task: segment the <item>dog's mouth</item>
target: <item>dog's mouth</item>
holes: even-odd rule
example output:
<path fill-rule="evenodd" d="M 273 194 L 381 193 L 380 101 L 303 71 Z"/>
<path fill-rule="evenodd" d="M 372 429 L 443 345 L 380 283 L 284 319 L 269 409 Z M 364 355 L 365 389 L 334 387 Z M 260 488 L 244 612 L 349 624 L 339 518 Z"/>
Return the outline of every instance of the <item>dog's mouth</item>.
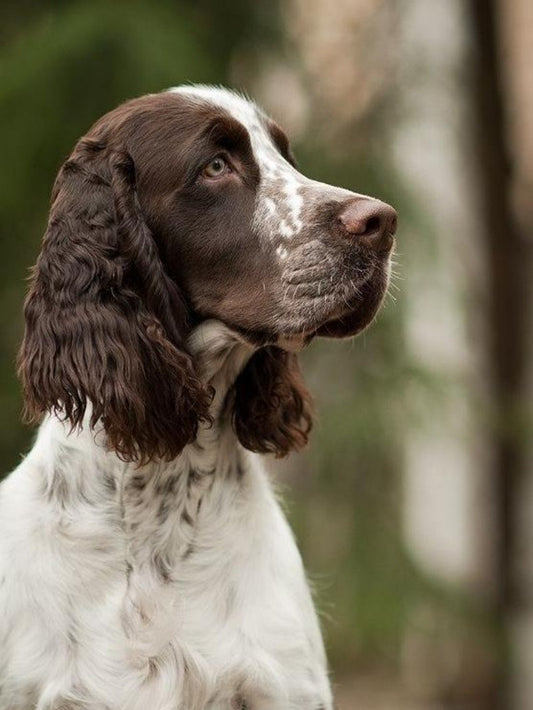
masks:
<path fill-rule="evenodd" d="M 283 276 L 283 297 L 280 304 L 283 314 L 278 322 L 280 338 L 285 341 L 308 341 L 315 337 L 345 338 L 355 336 L 366 328 L 373 320 L 378 312 L 386 293 L 389 281 L 391 256 L 395 241 L 392 233 L 386 233 L 387 239 L 382 249 L 369 249 L 360 245 L 333 254 L 319 241 L 308 242 L 295 253 L 292 262 L 288 261 Z"/>
<path fill-rule="evenodd" d="M 331 304 L 320 318 L 313 318 L 312 324 L 306 325 L 298 318 L 296 323 L 289 323 L 280 331 L 275 332 L 256 329 L 243 328 L 234 324 L 231 327 L 238 331 L 245 340 L 256 347 L 261 347 L 265 345 L 274 344 L 288 351 L 298 351 L 304 348 L 314 337 L 324 337 L 341 339 L 356 336 L 371 324 L 378 312 L 386 294 L 389 278 L 388 270 L 380 269 L 359 288 L 357 294 L 351 299 L 341 298 L 340 302 Z"/>
<path fill-rule="evenodd" d="M 369 326 L 377 315 L 386 293 L 388 282 L 388 275 L 384 274 L 378 279 L 373 279 L 365 284 L 357 298 L 351 303 L 344 303 L 336 308 L 327 316 L 321 320 L 320 324 L 298 330 L 293 332 L 289 331 L 277 336 L 274 341 L 278 346 L 290 351 L 298 351 L 304 348 L 314 337 L 324 337 L 341 339 L 356 336 Z"/>
<path fill-rule="evenodd" d="M 376 263 L 366 276 L 356 283 L 350 282 L 349 288 L 340 290 L 334 297 L 324 298 L 313 308 L 310 322 L 306 323 L 301 321 L 292 328 L 287 330 L 282 339 L 286 342 L 296 341 L 305 344 L 315 337 L 343 338 L 352 337 L 358 334 L 371 324 L 378 312 L 385 296 L 388 287 L 390 271 L 388 258 L 381 263 Z"/>
<path fill-rule="evenodd" d="M 256 347 L 276 345 L 290 351 L 302 350 L 314 337 L 343 338 L 353 337 L 363 331 L 375 319 L 387 291 L 390 269 L 389 251 L 366 263 L 359 260 L 354 269 L 343 268 L 337 279 L 331 279 L 331 271 L 307 272 L 302 279 L 303 268 L 298 271 L 299 279 L 289 282 L 290 289 L 284 289 L 276 305 L 276 311 L 272 314 L 269 326 L 264 327 L 254 318 L 242 319 L 242 312 L 236 317 L 229 318 L 216 312 L 198 313 L 197 321 L 213 318 L 221 320 L 242 336 L 245 341 Z M 355 273 L 357 278 L 350 278 Z"/>

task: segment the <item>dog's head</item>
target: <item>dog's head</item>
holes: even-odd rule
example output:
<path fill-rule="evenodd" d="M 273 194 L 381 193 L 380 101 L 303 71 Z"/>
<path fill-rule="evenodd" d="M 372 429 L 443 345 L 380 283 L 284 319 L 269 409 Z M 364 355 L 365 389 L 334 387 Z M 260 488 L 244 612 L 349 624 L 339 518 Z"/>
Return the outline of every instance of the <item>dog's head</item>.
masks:
<path fill-rule="evenodd" d="M 52 409 L 78 426 L 91 402 L 91 425 L 103 421 L 110 447 L 128 461 L 175 457 L 196 436 L 199 421 L 209 418 L 210 391 L 200 379 L 184 342 L 191 328 L 207 318 L 216 318 L 259 347 L 233 386 L 234 427 L 242 443 L 249 449 L 281 455 L 305 443 L 310 424 L 309 404 L 292 347 L 316 336 L 352 336 L 370 324 L 386 291 L 396 220 L 395 210 L 378 200 L 307 179 L 296 169 L 285 133 L 252 103 L 227 90 L 204 87 L 183 87 L 130 101 L 101 118 L 78 144 L 60 171 L 53 190 L 49 222 L 25 307 L 26 331 L 19 359 L 27 410 L 33 419 Z"/>

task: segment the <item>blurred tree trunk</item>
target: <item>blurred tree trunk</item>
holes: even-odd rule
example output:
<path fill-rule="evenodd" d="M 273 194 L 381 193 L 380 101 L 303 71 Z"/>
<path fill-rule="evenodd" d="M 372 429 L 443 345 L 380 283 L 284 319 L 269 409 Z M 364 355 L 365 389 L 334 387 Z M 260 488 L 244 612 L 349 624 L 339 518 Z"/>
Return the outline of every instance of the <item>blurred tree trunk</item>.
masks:
<path fill-rule="evenodd" d="M 531 245 L 512 206 L 513 178 L 505 111 L 506 102 L 501 58 L 499 54 L 498 0 L 469 0 L 474 54 L 472 95 L 482 223 L 486 246 L 488 299 L 486 306 L 486 316 L 494 412 L 489 438 L 493 453 L 492 471 L 497 533 L 496 545 L 495 596 L 496 613 L 502 634 L 502 658 L 500 675 L 495 680 L 488 706 L 492 710 L 511 710 L 512 697 L 512 653 L 509 624 L 521 603 L 515 572 L 517 544 L 517 500 L 518 490 L 527 468 L 527 443 L 524 436 L 523 425 L 527 403 L 526 399 L 528 367 L 528 332 L 530 292 L 528 281 L 531 267 Z"/>

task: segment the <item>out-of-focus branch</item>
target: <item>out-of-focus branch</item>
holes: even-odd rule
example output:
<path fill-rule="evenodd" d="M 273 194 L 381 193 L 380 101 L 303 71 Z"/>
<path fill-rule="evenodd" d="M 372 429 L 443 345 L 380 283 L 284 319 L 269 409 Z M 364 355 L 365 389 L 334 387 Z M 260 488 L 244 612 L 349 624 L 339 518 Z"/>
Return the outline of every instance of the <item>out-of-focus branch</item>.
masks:
<path fill-rule="evenodd" d="M 488 299 L 486 313 L 490 364 L 493 377 L 492 388 L 495 416 L 489 439 L 493 447 L 493 476 L 496 501 L 497 542 L 495 580 L 495 604 L 504 634 L 511 614 L 520 602 L 514 572 L 517 542 L 516 503 L 518 485 L 526 470 L 526 443 L 523 439 L 521 422 L 526 410 L 527 339 L 530 293 L 528 282 L 531 266 L 531 246 L 518 226 L 519 222 L 512 209 L 512 165 L 509 153 L 502 68 L 498 48 L 498 8 L 495 0 L 470 0 L 469 7 L 472 21 L 474 49 L 474 67 L 472 100 L 475 119 L 476 152 L 479 170 L 479 185 L 486 250 L 488 282 Z M 504 662 L 491 707 L 500 710 L 509 709 L 509 678 L 505 671 L 508 664 Z"/>

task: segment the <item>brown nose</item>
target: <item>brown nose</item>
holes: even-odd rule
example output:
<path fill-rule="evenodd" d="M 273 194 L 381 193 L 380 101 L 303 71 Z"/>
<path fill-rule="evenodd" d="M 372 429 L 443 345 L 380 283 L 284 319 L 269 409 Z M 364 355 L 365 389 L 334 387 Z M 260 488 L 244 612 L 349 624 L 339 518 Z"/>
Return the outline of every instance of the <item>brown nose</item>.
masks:
<path fill-rule="evenodd" d="M 379 251 L 388 251 L 392 247 L 394 234 L 397 226 L 397 213 L 391 206 L 377 199 L 356 197 L 344 204 L 337 218 L 343 229 L 349 236 L 357 238 L 358 242 Z"/>

